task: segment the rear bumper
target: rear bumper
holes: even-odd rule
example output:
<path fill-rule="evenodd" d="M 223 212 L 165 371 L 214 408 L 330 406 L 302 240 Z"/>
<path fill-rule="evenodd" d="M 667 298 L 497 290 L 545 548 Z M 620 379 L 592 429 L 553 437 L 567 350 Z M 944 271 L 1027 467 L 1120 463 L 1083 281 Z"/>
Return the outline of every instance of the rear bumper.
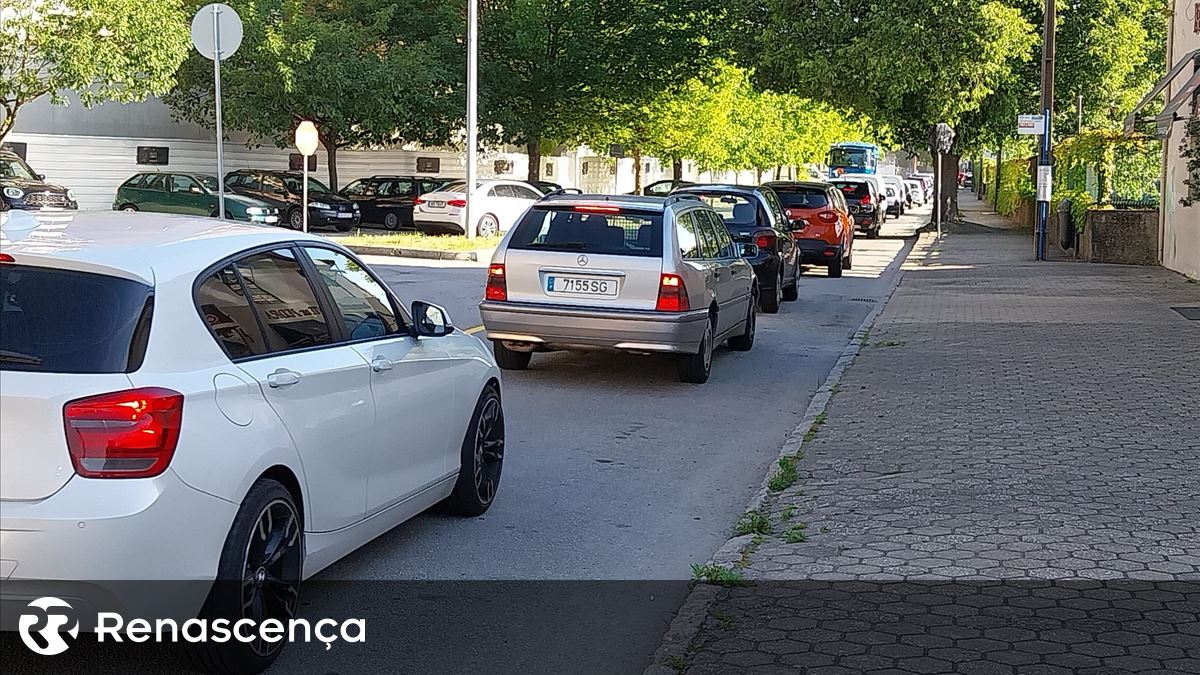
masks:
<path fill-rule="evenodd" d="M 421 232 L 425 234 L 465 234 L 465 230 L 460 223 L 447 220 L 448 221 L 422 219 L 418 217 L 414 217 L 414 226 Z"/>
<path fill-rule="evenodd" d="M 797 245 L 800 251 L 802 262 L 806 264 L 826 265 L 841 256 L 841 247 L 821 240 L 797 240 Z"/>
<path fill-rule="evenodd" d="M 38 501 L 0 501 L 0 615 L 7 630 L 9 621 L 34 598 L 49 594 L 69 601 L 82 618 L 98 611 L 115 611 L 127 616 L 175 616 L 196 615 L 216 574 L 219 556 L 238 506 L 189 487 L 170 470 L 153 479 L 101 480 L 74 477 L 54 495 Z"/>
<path fill-rule="evenodd" d="M 879 219 L 877 210 L 865 213 L 858 213 L 854 214 L 854 218 L 855 226 L 861 229 L 870 229 L 875 226 Z"/>
<path fill-rule="evenodd" d="M 483 301 L 479 306 L 488 339 L 495 341 L 526 343 L 532 346 L 553 349 L 612 349 L 637 352 L 694 353 L 698 350 L 708 319 L 707 309 L 678 313 L 669 313 L 640 310 L 603 310 L 560 305 L 545 305 L 530 303 Z"/>

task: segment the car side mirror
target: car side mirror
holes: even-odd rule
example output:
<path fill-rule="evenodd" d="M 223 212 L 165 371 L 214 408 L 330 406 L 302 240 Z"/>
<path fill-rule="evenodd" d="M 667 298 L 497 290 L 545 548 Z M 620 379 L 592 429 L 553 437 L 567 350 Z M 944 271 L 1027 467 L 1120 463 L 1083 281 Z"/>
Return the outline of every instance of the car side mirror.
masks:
<path fill-rule="evenodd" d="M 809 224 L 807 220 L 802 218 L 798 218 L 791 221 L 791 227 L 792 231 L 800 231 L 806 228 Z"/>
<path fill-rule="evenodd" d="M 438 305 L 421 301 L 413 301 L 411 308 L 411 312 L 413 319 L 415 336 L 420 337 L 441 337 L 453 333 L 454 327 L 446 310 Z"/>
<path fill-rule="evenodd" d="M 756 244 L 750 243 L 745 243 L 741 245 L 740 257 L 745 258 L 754 258 L 760 255 L 760 249 Z"/>
<path fill-rule="evenodd" d="M 35 178 L 40 181 L 45 181 L 47 175 L 40 173 L 36 174 L 35 173 Z"/>

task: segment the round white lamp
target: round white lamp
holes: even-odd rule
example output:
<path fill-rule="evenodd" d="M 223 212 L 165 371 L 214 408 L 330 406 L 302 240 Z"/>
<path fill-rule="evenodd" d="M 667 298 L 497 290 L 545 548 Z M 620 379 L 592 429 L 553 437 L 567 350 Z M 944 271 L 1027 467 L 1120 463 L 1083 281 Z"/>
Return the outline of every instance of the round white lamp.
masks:
<path fill-rule="evenodd" d="M 307 120 L 300 123 L 295 132 L 295 146 L 303 158 L 302 212 L 303 216 L 303 231 L 308 233 L 308 158 L 314 155 L 317 149 L 319 140 L 317 128 L 312 122 Z"/>

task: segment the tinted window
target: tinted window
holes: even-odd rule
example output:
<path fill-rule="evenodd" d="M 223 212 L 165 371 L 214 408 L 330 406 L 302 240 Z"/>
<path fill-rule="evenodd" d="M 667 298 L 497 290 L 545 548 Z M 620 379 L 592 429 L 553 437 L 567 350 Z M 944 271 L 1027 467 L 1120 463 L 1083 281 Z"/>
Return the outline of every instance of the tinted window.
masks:
<path fill-rule="evenodd" d="M 707 259 L 714 259 L 718 257 L 721 249 L 716 231 L 717 224 L 711 219 L 707 217 L 708 213 L 704 211 L 696 211 L 692 213 L 697 223 L 698 231 L 701 241 L 700 250 L 702 258 Z M 720 226 L 722 230 L 725 227 Z"/>
<path fill-rule="evenodd" d="M 564 209 L 534 208 L 527 212 L 517 225 L 509 242 L 509 248 L 520 250 L 537 250 L 660 257 L 662 253 L 662 214 L 638 212 L 594 213 Z"/>
<path fill-rule="evenodd" d="M 146 174 L 139 174 L 132 177 L 123 183 L 121 187 L 126 188 L 135 188 L 146 179 Z"/>
<path fill-rule="evenodd" d="M 861 182 L 841 182 L 835 181 L 832 183 L 842 191 L 843 197 L 849 200 L 858 200 L 870 195 L 870 189 L 868 184 Z"/>
<path fill-rule="evenodd" d="M 127 373 L 140 365 L 132 354 L 139 353 L 149 327 L 152 288 L 140 282 L 104 275 L 57 269 L 7 264 L 0 266 L 0 370 L 21 370 L 63 373 Z"/>
<path fill-rule="evenodd" d="M 368 186 L 366 182 L 362 180 L 358 180 L 353 182 L 344 188 L 343 192 L 348 195 L 359 195 L 364 194 Z"/>
<path fill-rule="evenodd" d="M 286 185 L 289 191 L 298 194 L 303 191 L 303 182 L 302 177 L 286 174 L 282 176 L 282 180 Z M 310 193 L 326 193 L 330 192 L 327 186 L 315 179 L 310 177 L 308 180 L 308 189 Z M 273 181 L 280 180 L 280 177 L 270 176 L 264 176 L 264 185 L 269 177 Z"/>
<path fill-rule="evenodd" d="M 172 192 L 193 192 L 202 192 L 198 183 L 189 176 L 181 175 L 172 175 L 170 183 Z"/>
<path fill-rule="evenodd" d="M 443 183 L 443 181 L 437 180 L 429 180 L 423 179 L 419 181 L 419 183 L 422 193 L 432 192 L 438 189 Z"/>
<path fill-rule="evenodd" d="M 701 241 L 694 211 L 679 215 L 676 219 L 676 237 L 678 241 L 682 258 L 686 260 L 701 259 Z"/>
<path fill-rule="evenodd" d="M 761 193 L 766 201 L 769 205 L 769 210 L 773 213 L 776 226 L 780 226 L 787 221 L 786 214 L 783 207 L 774 191 L 769 189 L 762 189 Z"/>
<path fill-rule="evenodd" d="M 415 189 L 415 185 L 413 181 L 408 179 L 398 179 L 396 180 L 388 181 L 381 184 L 378 189 L 378 194 L 386 196 L 399 197 L 410 196 L 414 194 Z"/>
<path fill-rule="evenodd" d="M 718 257 L 723 258 L 730 258 L 739 257 L 737 254 L 737 249 L 731 237 L 717 214 L 710 212 L 703 213 L 710 221 L 713 225 L 713 230 L 716 235 L 719 248 Z"/>
<path fill-rule="evenodd" d="M 488 194 L 493 197 L 511 198 L 516 196 L 512 186 L 506 185 L 496 185 L 491 188 Z"/>
<path fill-rule="evenodd" d="M 197 292 L 196 302 L 203 319 L 217 341 L 230 359 L 238 359 L 266 353 L 267 349 L 260 327 L 239 280 L 232 267 L 226 267 L 207 278 L 200 286 Z"/>
<path fill-rule="evenodd" d="M 754 199 L 741 195 L 721 194 L 699 194 L 700 199 L 713 208 L 722 219 L 726 225 L 745 226 L 752 226 L 758 224 L 758 208 Z"/>
<path fill-rule="evenodd" d="M 261 189 L 269 193 L 287 194 L 287 189 L 283 182 L 278 176 L 270 175 L 263 175 L 261 178 Z M 297 193 L 299 190 L 299 185 L 297 181 Z"/>
<path fill-rule="evenodd" d="M 166 180 L 164 175 L 160 174 L 151 174 L 140 187 L 143 189 L 159 191 L 166 191 Z"/>
<path fill-rule="evenodd" d="M 340 314 L 346 334 L 350 340 L 368 339 L 399 333 L 399 324 L 386 291 L 358 262 L 338 252 L 323 248 L 305 247 L 306 251 L 317 269 L 320 277 L 329 291 Z"/>
<path fill-rule="evenodd" d="M 824 189 L 818 188 L 796 188 L 792 189 L 777 189 L 776 192 L 783 205 L 787 208 L 822 208 L 828 206 L 829 202 Z"/>
<path fill-rule="evenodd" d="M 540 199 L 542 195 L 527 187 L 523 186 L 510 186 L 513 192 L 513 196 L 522 199 L 531 199 L 535 200 Z"/>
<path fill-rule="evenodd" d="M 235 264 L 264 326 L 268 349 L 272 352 L 331 344 L 332 338 L 328 324 L 307 278 L 291 250 L 281 249 L 251 255 Z"/>

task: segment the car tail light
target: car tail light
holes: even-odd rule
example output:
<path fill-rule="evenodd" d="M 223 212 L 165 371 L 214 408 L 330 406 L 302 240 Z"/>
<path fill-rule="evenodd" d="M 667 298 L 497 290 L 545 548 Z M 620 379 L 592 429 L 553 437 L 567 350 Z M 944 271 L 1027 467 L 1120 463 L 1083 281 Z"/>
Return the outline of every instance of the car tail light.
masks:
<path fill-rule="evenodd" d="M 451 199 L 446 202 L 448 206 L 452 207 L 461 208 L 465 208 L 467 204 L 467 200 L 462 198 L 457 199 Z"/>
<path fill-rule="evenodd" d="M 660 286 L 656 306 L 656 311 L 673 312 L 681 312 L 690 310 L 690 306 L 685 285 L 681 276 L 663 273 L 660 279 Z"/>
<path fill-rule="evenodd" d="M 9 254 L 4 253 L 0 253 L 0 263 L 15 263 L 15 258 Z"/>
<path fill-rule="evenodd" d="M 578 205 L 573 208 L 578 212 L 604 214 L 617 214 L 621 213 L 621 208 L 617 206 L 603 205 Z"/>
<path fill-rule="evenodd" d="M 487 282 L 485 289 L 485 297 L 487 300 L 500 301 L 507 301 L 507 290 L 504 264 L 492 264 L 489 266 Z"/>
<path fill-rule="evenodd" d="M 863 196 L 860 200 L 860 205 L 864 206 L 868 206 L 872 204 L 872 200 L 870 194 Z"/>
<path fill-rule="evenodd" d="M 758 248 L 764 250 L 774 250 L 777 238 L 774 234 L 768 233 L 766 234 L 761 234 L 756 238 L 755 243 Z"/>
<path fill-rule="evenodd" d="M 68 448 L 76 473 L 86 478 L 141 478 L 159 475 L 167 468 L 174 454 L 180 433 L 184 396 L 178 392 L 162 388 L 141 388 L 90 397 L 69 402 L 64 407 L 64 421 Z"/>
<path fill-rule="evenodd" d="M 420 196 L 419 196 L 415 198 L 414 199 L 414 205 L 421 205 L 427 202 L 424 197 Z"/>
<path fill-rule="evenodd" d="M 836 223 L 838 220 L 837 214 L 832 211 L 823 211 L 817 214 L 817 218 L 823 222 L 828 223 Z"/>

